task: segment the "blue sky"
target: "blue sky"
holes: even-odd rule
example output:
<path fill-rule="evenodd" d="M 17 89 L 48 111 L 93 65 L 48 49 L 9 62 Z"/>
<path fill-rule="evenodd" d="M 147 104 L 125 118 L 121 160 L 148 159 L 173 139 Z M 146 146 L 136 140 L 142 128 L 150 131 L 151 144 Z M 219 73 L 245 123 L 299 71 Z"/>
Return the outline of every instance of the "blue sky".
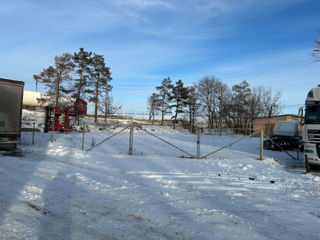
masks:
<path fill-rule="evenodd" d="M 35 84 L 32 76 L 53 63 L 53 56 L 68 52 L 73 53 L 81 47 L 105 56 L 106 63 L 111 69 L 113 80 L 113 96 L 116 102 L 122 104 L 122 112 L 145 113 L 147 99 L 164 78 L 169 76 L 175 81 L 181 79 L 187 86 L 207 75 L 213 75 L 220 79 L 230 87 L 246 79 L 252 87 L 260 85 L 282 91 L 282 105 L 290 105 L 303 104 L 308 90 L 320 83 L 320 62 L 316 63 L 311 56 L 312 50 L 315 45 L 313 41 L 320 38 L 320 0 L 314 0 L 194 0 L 62 0 L 51 1 L 37 0 L 0 0 L 0 7 L 0 77 L 25 81 L 25 90 L 35 90 Z M 293 107 L 283 108 L 283 113 L 296 113 L 297 109 Z"/>

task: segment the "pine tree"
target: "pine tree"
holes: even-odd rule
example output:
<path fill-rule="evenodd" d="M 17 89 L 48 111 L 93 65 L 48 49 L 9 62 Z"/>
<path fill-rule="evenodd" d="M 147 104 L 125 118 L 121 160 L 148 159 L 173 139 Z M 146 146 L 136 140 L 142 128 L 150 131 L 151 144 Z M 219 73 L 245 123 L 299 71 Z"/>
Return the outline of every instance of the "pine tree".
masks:
<path fill-rule="evenodd" d="M 172 89 L 171 93 L 169 96 L 169 101 L 173 103 L 170 106 L 171 109 L 174 109 L 174 115 L 172 118 L 174 119 L 174 123 L 173 127 L 175 130 L 178 115 L 184 112 L 184 107 L 186 106 L 188 95 L 188 89 L 184 87 L 183 81 L 179 80 L 180 81 L 176 82 L 174 86 L 172 85 L 171 84 L 171 89 Z"/>
<path fill-rule="evenodd" d="M 161 110 L 160 105 L 161 107 L 160 101 L 159 94 L 153 93 L 148 99 L 148 103 L 149 117 L 149 121 L 153 120 L 152 121 L 152 123 L 154 123 L 155 113 Z"/>
<path fill-rule="evenodd" d="M 74 87 L 72 97 L 84 99 L 84 95 L 87 91 L 86 87 L 88 86 L 88 80 L 90 72 L 90 67 L 92 59 L 92 52 L 90 52 L 84 51 L 84 48 L 80 48 L 78 53 L 75 52 L 72 57 L 73 61 L 75 65 L 75 72 L 78 76 L 78 78 L 74 79 Z"/>
<path fill-rule="evenodd" d="M 42 83 L 44 83 L 47 90 L 47 94 L 52 97 L 54 97 L 55 106 L 59 106 L 59 99 L 62 93 L 70 94 L 70 89 L 63 84 L 72 80 L 71 74 L 74 68 L 74 64 L 72 60 L 72 55 L 68 53 L 65 53 L 60 56 L 55 56 L 54 58 L 55 66 L 50 66 L 42 71 L 39 75 L 33 75 L 34 79 Z"/>
<path fill-rule="evenodd" d="M 103 91 L 111 91 L 112 87 L 109 83 L 112 80 L 111 75 L 110 68 L 105 65 L 104 57 L 103 55 L 99 55 L 94 53 L 91 64 L 92 67 L 90 71 L 90 85 L 94 88 L 90 91 L 91 95 L 91 98 L 90 96 L 89 101 L 93 102 L 95 105 L 95 109 L 94 113 L 95 123 L 97 123 L 98 109 L 99 99 L 100 101 L 99 97 Z"/>
<path fill-rule="evenodd" d="M 169 100 L 170 92 L 172 88 L 172 82 L 170 78 L 170 77 L 163 79 L 161 85 L 156 87 L 156 88 L 159 92 L 160 104 L 162 118 L 161 116 L 161 125 L 163 125 L 165 113 L 169 113 L 170 108 L 169 104 Z"/>

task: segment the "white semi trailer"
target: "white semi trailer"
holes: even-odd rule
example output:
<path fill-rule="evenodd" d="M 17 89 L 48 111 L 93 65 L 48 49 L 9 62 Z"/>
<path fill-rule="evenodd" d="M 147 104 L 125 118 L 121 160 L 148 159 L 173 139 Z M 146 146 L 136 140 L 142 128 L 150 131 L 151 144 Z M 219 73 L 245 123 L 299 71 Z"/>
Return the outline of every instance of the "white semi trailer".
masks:
<path fill-rule="evenodd" d="M 22 106 L 23 94 L 24 82 L 20 81 L 16 81 L 0 78 L 0 150 L 9 150 L 15 148 L 19 140 L 21 133 L 21 126 Z"/>
<path fill-rule="evenodd" d="M 314 165 L 320 165 L 320 86 L 311 89 L 308 94 L 305 103 L 304 130 L 303 129 L 302 139 L 304 143 L 304 155 L 308 156 L 309 164 Z"/>

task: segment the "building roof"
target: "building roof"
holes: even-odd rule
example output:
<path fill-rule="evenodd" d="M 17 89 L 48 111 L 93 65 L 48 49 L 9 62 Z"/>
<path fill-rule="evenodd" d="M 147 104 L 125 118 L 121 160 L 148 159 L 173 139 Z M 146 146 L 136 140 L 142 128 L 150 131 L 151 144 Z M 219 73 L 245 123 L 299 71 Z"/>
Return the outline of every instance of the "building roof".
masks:
<path fill-rule="evenodd" d="M 299 118 L 300 116 L 293 114 L 283 114 L 281 115 L 274 115 L 270 117 L 273 118 L 286 117 L 294 117 Z M 258 119 L 268 119 L 269 117 L 257 117 L 259 118 L 255 118 Z"/>

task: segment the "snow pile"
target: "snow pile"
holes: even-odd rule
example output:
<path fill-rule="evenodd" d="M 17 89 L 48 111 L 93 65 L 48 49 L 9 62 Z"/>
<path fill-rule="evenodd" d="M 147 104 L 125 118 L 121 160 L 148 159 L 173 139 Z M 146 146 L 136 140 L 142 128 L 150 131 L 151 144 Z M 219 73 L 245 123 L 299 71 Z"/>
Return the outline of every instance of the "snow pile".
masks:
<path fill-rule="evenodd" d="M 198 239 L 320 239 L 320 209 L 320 177 L 309 174 L 303 174 L 302 162 L 294 161 L 288 166 L 295 171 L 285 171 L 290 158 L 282 153 L 265 151 L 266 159 L 262 161 L 257 160 L 259 155 L 259 138 L 250 138 L 205 159 L 180 158 L 184 154 L 144 132 L 135 128 L 133 156 L 128 155 L 129 129 L 123 132 L 89 152 L 81 151 L 82 133 L 54 134 L 55 141 L 50 143 L 50 134 L 36 133 L 35 145 L 31 145 L 31 133 L 24 133 L 21 146 L 24 157 L 0 157 L 0 215 L 0 239 Z M 149 131 L 184 149 L 192 154 L 196 154 L 196 136 L 164 128 L 149 126 Z M 239 138 L 235 137 L 201 136 L 201 154 L 206 154 Z M 90 147 L 93 139 L 98 143 L 121 128 L 109 132 L 96 131 L 85 134 L 85 149 Z"/>

